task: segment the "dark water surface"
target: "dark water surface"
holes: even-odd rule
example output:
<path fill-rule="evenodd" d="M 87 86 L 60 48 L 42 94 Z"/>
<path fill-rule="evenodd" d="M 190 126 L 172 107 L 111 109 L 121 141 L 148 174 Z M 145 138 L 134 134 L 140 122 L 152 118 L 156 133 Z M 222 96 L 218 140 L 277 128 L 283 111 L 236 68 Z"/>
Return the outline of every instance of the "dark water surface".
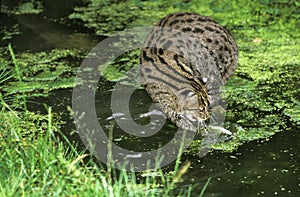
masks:
<path fill-rule="evenodd" d="M 300 138 L 296 129 L 298 128 L 293 128 L 292 130 L 279 133 L 267 140 L 258 142 L 251 142 L 243 145 L 234 152 L 229 154 L 216 151 L 208 154 L 203 158 L 195 157 L 188 158 L 184 155 L 184 159 L 188 160 L 192 162 L 191 167 L 184 176 L 184 180 L 179 187 L 184 188 L 192 184 L 198 185 L 193 193 L 197 196 L 208 177 L 212 177 L 211 181 L 206 191 L 206 196 L 254 196 L 258 195 L 263 196 L 298 196 L 300 193 L 300 176 L 299 172 L 300 152 Z M 47 98 L 34 100 L 35 104 L 31 104 L 32 110 L 38 110 L 43 109 L 43 106 L 38 104 L 44 102 L 53 107 L 53 111 L 62 115 L 66 122 L 62 127 L 62 131 L 68 136 L 71 141 L 79 143 L 84 148 L 79 137 L 75 134 L 70 136 L 69 133 L 75 128 L 67 110 L 67 106 L 71 106 L 71 98 L 72 90 L 59 90 L 54 92 Z M 177 131 L 170 122 L 167 122 L 165 127 L 159 132 L 153 136 L 145 139 L 125 138 L 126 134 L 120 129 L 117 126 L 114 131 L 114 137 L 115 143 L 128 150 L 143 151 L 153 148 L 159 143 L 164 144 L 173 137 L 173 133 Z M 108 130 L 110 123 L 106 119 L 112 115 L 110 107 L 110 100 L 111 90 L 105 88 L 97 93 L 97 99 L 95 103 L 100 124 L 104 130 Z M 142 90 L 136 92 L 130 109 L 133 114 L 143 113 L 145 109 L 141 110 L 141 102 L 146 105 L 150 103 L 148 95 Z M 106 84 L 109 88 L 113 84 Z"/>
<path fill-rule="evenodd" d="M 206 196 L 300 196 L 300 173 L 299 169 L 300 155 L 300 143 L 299 128 L 294 127 L 291 131 L 282 132 L 263 142 L 252 142 L 242 145 L 232 154 L 217 152 L 217 151 L 210 153 L 204 158 L 193 157 L 184 159 L 192 161 L 191 168 L 184 177 L 184 181 L 180 185 L 180 187 L 186 187 L 191 184 L 198 184 L 198 188 L 194 191 L 195 196 L 199 193 L 207 178 L 212 177 L 211 181 L 206 191 Z M 12 42 L 17 51 L 40 51 L 55 48 L 77 48 L 85 50 L 89 50 L 98 43 L 100 38 L 96 38 L 87 34 L 75 32 L 72 28 L 46 20 L 43 16 L 20 16 L 7 21 L 10 22 L 17 22 L 21 27 L 21 34 L 13 39 Z M 53 107 L 53 111 L 61 115 L 66 122 L 61 129 L 74 142 L 81 143 L 79 138 L 76 134 L 69 135 L 75 128 L 67 108 L 71 103 L 72 89 L 54 91 L 46 98 L 37 98 L 29 100 L 29 109 L 33 111 L 41 111 L 46 113 L 43 103 Z M 114 138 L 120 146 L 130 149 L 134 147 L 138 150 L 142 151 L 154 148 L 160 142 L 162 145 L 172 138 L 177 129 L 168 121 L 162 131 L 148 138 L 143 140 L 126 137 L 126 134 L 116 127 Z M 108 128 L 111 123 L 106 119 L 111 116 L 110 101 L 112 83 L 103 82 L 99 81 L 99 89 L 96 96 L 97 115 L 103 128 Z M 131 113 L 136 114 L 146 113 L 151 101 L 148 95 L 142 90 L 137 90 L 132 98 Z M 136 121 L 143 121 L 137 118 Z M 51 12 L 47 14 L 51 17 Z"/>
<path fill-rule="evenodd" d="M 59 22 L 63 18 L 70 14 L 77 2 L 73 0 L 65 1 L 55 1 L 47 0 L 42 2 L 45 10 L 43 14 L 37 15 L 24 14 L 11 17 L 1 13 L 1 20 L 4 25 L 10 27 L 17 25 L 17 27 L 20 32 L 9 41 L 17 52 L 27 51 L 32 52 L 36 52 L 54 49 L 56 48 L 65 49 L 72 49 L 91 50 L 98 42 L 104 38 L 87 33 L 87 29 L 83 27 L 71 27 Z M 18 1 L 4 1 L 1 3 L 11 9 L 18 4 Z M 0 43 L 2 45 L 8 43 Z"/>

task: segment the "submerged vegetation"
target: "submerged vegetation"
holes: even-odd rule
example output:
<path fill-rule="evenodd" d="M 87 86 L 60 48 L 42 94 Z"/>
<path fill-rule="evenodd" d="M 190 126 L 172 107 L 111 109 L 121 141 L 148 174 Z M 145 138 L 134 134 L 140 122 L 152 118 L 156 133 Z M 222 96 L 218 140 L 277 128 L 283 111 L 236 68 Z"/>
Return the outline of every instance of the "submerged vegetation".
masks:
<path fill-rule="evenodd" d="M 78 151 L 77 147 L 66 138 L 57 137 L 64 136 L 60 128 L 64 124 L 58 112 L 52 111 L 51 107 L 45 105 L 46 114 L 27 110 L 28 98 L 39 96 L 46 97 L 53 90 L 72 88 L 77 69 L 87 52 L 76 48 L 63 49 L 55 46 L 50 50 L 36 52 L 26 51 L 14 53 L 13 48 L 19 48 L 8 44 L 17 36 L 22 34 L 22 27 L 15 24 L 14 17 L 26 14 L 43 14 L 48 7 L 41 1 L 20 1 L 7 6 L 1 4 L 1 15 L 14 24 L 7 24 L 1 21 L 0 74 L 0 153 L 1 157 L 0 168 L 0 196 L 38 196 L 43 195 L 68 196 L 80 194 L 84 196 L 96 195 L 111 196 L 152 196 L 177 194 L 183 196 L 191 194 L 194 186 L 190 186 L 184 191 L 174 190 L 189 166 L 188 162 L 168 174 L 162 170 L 138 175 L 132 172 L 114 172 L 98 163 L 84 150 Z M 81 0 L 71 12 L 60 18 L 48 19 L 77 27 L 84 27 L 97 36 L 107 36 L 131 27 L 150 26 L 168 14 L 179 11 L 194 12 L 212 17 L 230 31 L 239 46 L 239 64 L 237 70 L 226 86 L 224 97 L 227 104 L 226 127 L 238 129 L 233 139 L 214 145 L 213 149 L 228 152 L 232 152 L 245 143 L 256 140 L 267 140 L 277 132 L 292 132 L 299 128 L 300 122 L 300 17 L 299 1 L 294 0 L 290 1 L 282 0 L 244 1 L 240 0 L 228 1 L 215 0 L 211 1 L 183 1 L 175 0 L 170 2 L 165 0 L 151 1 L 129 0 L 120 1 L 108 0 Z M 123 77 L 125 72 L 139 63 L 139 50 L 128 52 L 100 69 L 107 81 L 114 82 Z M 196 140 L 186 153 L 190 157 L 198 153 L 198 143 Z"/>

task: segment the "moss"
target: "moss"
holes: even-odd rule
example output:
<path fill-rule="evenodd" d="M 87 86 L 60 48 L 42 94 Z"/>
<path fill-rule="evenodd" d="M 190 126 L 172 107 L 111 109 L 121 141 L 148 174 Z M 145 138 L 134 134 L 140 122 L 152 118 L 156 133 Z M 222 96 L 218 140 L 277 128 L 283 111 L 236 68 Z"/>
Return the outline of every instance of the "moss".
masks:
<path fill-rule="evenodd" d="M 133 50 L 123 54 L 117 58 L 113 61 L 106 64 L 102 65 L 99 66 L 99 70 L 105 79 L 109 80 L 110 81 L 120 81 L 118 80 L 123 79 L 126 77 L 125 73 L 132 68 L 137 66 L 139 63 L 140 50 Z"/>
<path fill-rule="evenodd" d="M 192 4 L 188 2 L 185 3 L 179 0 L 172 1 L 172 2 L 164 0 L 156 1 L 124 0 L 126 1 L 102 0 L 91 0 L 89 1 L 83 1 L 87 3 L 85 6 L 77 7 L 73 13 L 68 17 L 71 19 L 84 22 L 82 23 L 87 27 L 95 30 L 96 34 L 101 35 L 111 35 L 119 31 L 121 31 L 127 28 L 143 26 L 148 25 L 152 25 L 167 14 L 172 13 L 177 11 Z"/>
<path fill-rule="evenodd" d="M 11 80 L 4 84 L 2 90 L 7 93 L 5 95 L 15 94 L 23 92 L 32 93 L 37 92 L 46 93 L 55 89 L 70 88 L 74 87 L 74 80 L 76 73 L 76 67 L 80 62 L 83 58 L 83 52 L 75 50 L 60 50 L 56 49 L 49 52 L 25 53 L 21 53 L 16 56 L 21 74 L 22 78 L 22 82 L 19 82 L 16 78 L 12 78 Z M 5 58 L 1 58 L 6 62 Z M 14 73 L 13 76 L 17 76 Z"/>
<path fill-rule="evenodd" d="M 14 5 L 13 7 L 4 6 L 1 6 L 1 12 L 12 15 L 32 14 L 39 14 L 43 12 L 43 6 L 41 1 L 32 1 L 28 2 L 21 1 L 16 4 L 18 5 Z M 13 2 L 12 4 L 14 4 Z"/>

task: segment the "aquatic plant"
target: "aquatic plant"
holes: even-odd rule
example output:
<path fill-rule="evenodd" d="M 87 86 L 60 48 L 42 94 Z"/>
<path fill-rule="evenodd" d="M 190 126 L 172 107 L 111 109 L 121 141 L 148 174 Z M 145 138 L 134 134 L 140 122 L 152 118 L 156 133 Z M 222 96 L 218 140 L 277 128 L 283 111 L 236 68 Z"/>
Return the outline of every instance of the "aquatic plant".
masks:
<path fill-rule="evenodd" d="M 73 50 L 61 50 L 55 49 L 49 52 L 45 52 L 27 53 L 17 54 L 15 58 L 15 62 L 18 61 L 19 73 L 15 76 L 18 76 L 16 80 L 12 80 L 3 86 L 3 90 L 7 92 L 7 94 L 28 93 L 26 94 L 32 93 L 41 94 L 39 95 L 46 94 L 52 90 L 64 88 L 72 88 L 74 85 L 74 79 L 76 72 L 76 67 L 81 59 L 84 53 L 79 51 Z M 21 78 L 22 84 L 20 81 Z"/>

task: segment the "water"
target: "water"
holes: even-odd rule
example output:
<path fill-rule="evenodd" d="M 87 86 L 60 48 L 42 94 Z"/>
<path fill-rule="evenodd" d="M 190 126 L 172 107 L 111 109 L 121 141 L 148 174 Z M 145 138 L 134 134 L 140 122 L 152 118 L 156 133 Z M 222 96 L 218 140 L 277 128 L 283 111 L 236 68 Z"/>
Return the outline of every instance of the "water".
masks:
<path fill-rule="evenodd" d="M 59 21 L 60 17 L 66 16 L 71 13 L 76 1 L 63 1 L 55 2 L 46 0 L 42 3 L 46 11 L 41 15 L 29 15 L 25 14 L 12 17 L 6 16 L 8 15 L 1 14 L 1 19 L 5 26 L 12 27 L 17 24 L 20 32 L 16 35 L 10 41 L 15 50 L 18 52 L 26 51 L 35 52 L 48 50 L 56 48 L 65 49 L 78 49 L 86 51 L 90 51 L 94 46 L 105 37 L 96 36 L 87 34 L 87 30 L 83 27 L 70 27 L 59 23 L 54 21 Z M 11 8 L 18 2 L 12 1 L 4 1 L 3 4 Z M 1 45 L 6 44 L 8 43 L 1 43 Z"/>
<path fill-rule="evenodd" d="M 206 191 L 206 196 L 298 196 L 300 193 L 300 176 L 299 172 L 300 152 L 300 137 L 298 133 L 298 128 L 291 126 L 291 130 L 279 133 L 267 140 L 259 142 L 251 142 L 243 145 L 236 151 L 232 153 L 224 153 L 215 151 L 207 155 L 203 158 L 193 157 L 184 157 L 184 159 L 192 161 L 191 169 L 184 176 L 184 181 L 177 187 L 184 188 L 191 184 L 199 184 L 192 195 L 197 196 L 208 177 L 213 177 Z M 84 50 L 89 50 L 99 42 L 102 38 L 91 36 L 87 34 L 75 32 L 72 28 L 50 21 L 40 16 L 21 16 L 7 21 L 10 22 L 17 22 L 21 27 L 21 34 L 15 37 L 12 42 L 17 51 L 39 51 L 48 50 L 54 48 L 78 48 Z M 70 132 L 75 129 L 72 119 L 69 118 L 69 112 L 66 107 L 71 106 L 71 101 L 72 89 L 52 91 L 48 98 L 37 98 L 29 100 L 29 109 L 33 111 L 39 111 L 47 113 L 43 103 L 53 107 L 53 111 L 59 114 L 66 122 L 61 129 L 68 137 L 72 142 L 82 144 L 79 137 L 75 134 L 70 136 Z M 162 131 L 150 137 L 143 139 L 131 138 L 119 129 L 115 127 L 114 138 L 116 143 L 125 148 L 141 151 L 157 148 L 158 142 L 162 145 L 170 140 L 174 135 L 176 128 L 168 121 Z M 111 116 L 110 102 L 111 90 L 114 84 L 103 81 L 99 81 L 100 87 L 97 93 L 96 102 L 98 119 L 104 128 L 108 128 L 111 122 L 106 119 Z M 133 115 L 147 112 L 147 110 L 151 103 L 149 96 L 142 90 L 137 90 L 134 94 L 131 106 L 131 110 Z M 145 120 L 136 118 L 136 120 L 143 124 Z M 49 10 L 46 17 L 51 17 L 51 13 Z M 57 14 L 57 10 L 52 12 Z M 50 7 L 54 5 L 50 3 Z"/>
<path fill-rule="evenodd" d="M 281 196 L 298 196 L 300 191 L 300 179 L 299 172 L 300 152 L 298 148 L 300 144 L 300 139 L 295 127 L 294 131 L 283 132 L 276 135 L 268 141 L 262 142 L 252 142 L 241 146 L 238 150 L 231 154 L 213 153 L 203 160 L 207 162 L 218 163 L 214 161 L 221 161 L 221 166 L 227 163 L 231 168 L 224 173 L 219 175 L 218 174 L 214 175 L 207 189 L 207 196 L 254 196 L 258 195 L 263 196 L 272 196 L 276 195 Z M 199 173 L 201 173 L 202 167 L 205 166 L 205 169 L 214 168 L 214 164 L 208 167 L 206 165 L 204 161 L 194 163 L 193 169 L 200 172 L 188 172 L 186 179 L 195 184 L 200 178 Z"/>
<path fill-rule="evenodd" d="M 192 161 L 191 167 L 184 176 L 183 181 L 178 187 L 183 188 L 187 187 L 191 184 L 198 185 L 193 193 L 197 196 L 208 177 L 212 177 L 211 181 L 206 191 L 206 196 L 271 196 L 275 195 L 282 196 L 297 196 L 300 192 L 300 178 L 299 173 L 300 151 L 300 138 L 297 132 L 297 128 L 295 127 L 288 131 L 279 133 L 267 140 L 250 142 L 241 146 L 234 153 L 224 153 L 216 151 L 209 153 L 203 158 L 188 156 L 184 156 L 182 160 L 187 160 Z M 123 132 L 117 126 L 114 131 L 114 142 L 124 148 L 139 151 L 145 151 L 156 147 L 159 141 L 162 145 L 172 138 L 176 130 L 169 121 L 160 133 L 144 139 L 131 138 Z M 51 93 L 49 98 L 34 101 L 40 103 L 46 102 L 50 106 L 52 106 L 54 111 L 60 113 L 65 118 L 66 122 L 62 129 L 71 141 L 81 144 L 84 149 L 80 139 L 77 135 L 69 135 L 70 130 L 74 129 L 74 126 L 67 110 L 67 106 L 71 106 L 71 90 L 59 90 Z M 110 107 L 110 97 L 111 93 L 110 89 L 113 84 L 102 82 L 103 89 L 97 93 L 96 107 L 100 123 L 104 128 L 108 128 L 111 123 L 106 119 L 112 115 Z M 135 94 L 131 107 L 132 114 L 143 113 L 145 109 L 141 110 L 141 104 L 149 105 L 149 96 L 142 90 L 138 90 Z M 30 105 L 34 111 L 41 107 L 39 106 Z"/>

